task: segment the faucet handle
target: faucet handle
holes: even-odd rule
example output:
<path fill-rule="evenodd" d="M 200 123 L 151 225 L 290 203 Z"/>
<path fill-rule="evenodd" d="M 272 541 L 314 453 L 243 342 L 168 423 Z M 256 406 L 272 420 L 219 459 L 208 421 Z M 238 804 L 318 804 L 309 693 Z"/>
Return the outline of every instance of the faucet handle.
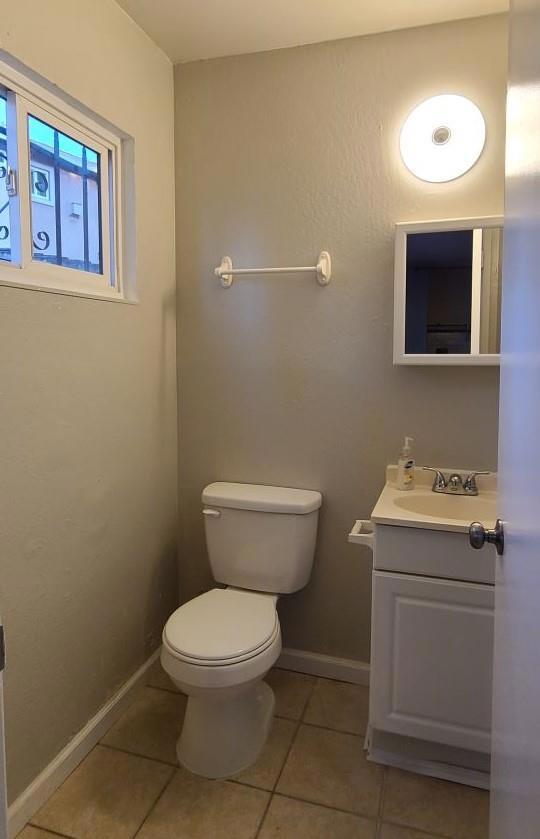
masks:
<path fill-rule="evenodd" d="M 447 485 L 446 479 L 444 475 L 440 470 L 433 467 L 425 466 L 421 467 L 425 471 L 431 471 L 435 473 L 435 476 L 433 486 L 433 491 L 440 491 L 445 489 Z"/>
<path fill-rule="evenodd" d="M 489 471 L 472 471 L 467 477 L 463 483 L 463 487 L 466 493 L 475 495 L 478 494 L 478 489 L 476 481 L 476 476 L 486 476 L 492 473 Z"/>

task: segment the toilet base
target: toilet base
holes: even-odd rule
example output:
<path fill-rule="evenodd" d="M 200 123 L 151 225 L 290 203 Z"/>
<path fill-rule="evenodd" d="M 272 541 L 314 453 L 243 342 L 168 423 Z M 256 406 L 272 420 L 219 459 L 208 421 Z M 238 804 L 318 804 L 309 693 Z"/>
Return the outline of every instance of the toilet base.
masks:
<path fill-rule="evenodd" d="M 189 695 L 182 732 L 177 744 L 177 754 L 180 764 L 194 774 L 213 779 L 230 777 L 244 770 L 255 762 L 266 742 L 273 716 L 275 701 L 272 689 L 264 681 L 255 681 L 240 691 L 236 690 L 229 696 L 210 697 L 195 695 Z"/>

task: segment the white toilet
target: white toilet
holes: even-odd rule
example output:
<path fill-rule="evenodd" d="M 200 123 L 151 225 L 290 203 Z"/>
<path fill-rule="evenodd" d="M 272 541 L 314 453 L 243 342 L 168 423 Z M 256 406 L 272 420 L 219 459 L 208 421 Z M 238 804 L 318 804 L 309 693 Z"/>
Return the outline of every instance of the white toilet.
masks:
<path fill-rule="evenodd" d="M 192 772 L 210 778 L 228 777 L 242 771 L 256 760 L 265 742 L 273 715 L 274 697 L 271 689 L 262 679 L 280 655 L 281 633 L 276 607 L 278 595 L 297 591 L 306 585 L 311 573 L 317 533 L 318 513 L 322 500 L 320 493 L 315 491 L 258 485 L 218 482 L 205 487 L 202 496 L 207 546 L 214 579 L 228 588 L 215 588 L 195 598 L 175 611 L 164 628 L 161 660 L 163 667 L 173 681 L 188 697 L 185 719 L 177 750 L 179 762 Z"/>

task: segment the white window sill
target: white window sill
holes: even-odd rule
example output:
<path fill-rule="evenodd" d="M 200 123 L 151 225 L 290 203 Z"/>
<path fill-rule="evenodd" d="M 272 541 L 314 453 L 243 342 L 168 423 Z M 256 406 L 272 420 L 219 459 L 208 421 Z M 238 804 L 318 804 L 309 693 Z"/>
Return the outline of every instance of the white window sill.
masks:
<path fill-rule="evenodd" d="M 10 279 L 0 276 L 0 287 L 6 287 L 30 291 L 45 292 L 89 299 L 133 305 L 138 304 L 138 299 L 128 299 L 121 294 L 112 290 L 86 289 L 78 289 L 36 281 L 26 281 Z"/>

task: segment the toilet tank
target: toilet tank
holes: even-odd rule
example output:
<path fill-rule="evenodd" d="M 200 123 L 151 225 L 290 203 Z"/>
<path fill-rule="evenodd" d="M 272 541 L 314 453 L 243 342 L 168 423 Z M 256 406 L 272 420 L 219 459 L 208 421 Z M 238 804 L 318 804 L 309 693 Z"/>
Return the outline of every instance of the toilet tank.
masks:
<path fill-rule="evenodd" d="M 206 540 L 213 576 L 217 582 L 240 588 L 277 593 L 291 593 L 305 586 L 311 574 L 317 534 L 318 512 L 322 502 L 321 494 L 317 491 L 260 485 L 220 482 L 210 484 L 204 489 L 202 495 Z"/>

